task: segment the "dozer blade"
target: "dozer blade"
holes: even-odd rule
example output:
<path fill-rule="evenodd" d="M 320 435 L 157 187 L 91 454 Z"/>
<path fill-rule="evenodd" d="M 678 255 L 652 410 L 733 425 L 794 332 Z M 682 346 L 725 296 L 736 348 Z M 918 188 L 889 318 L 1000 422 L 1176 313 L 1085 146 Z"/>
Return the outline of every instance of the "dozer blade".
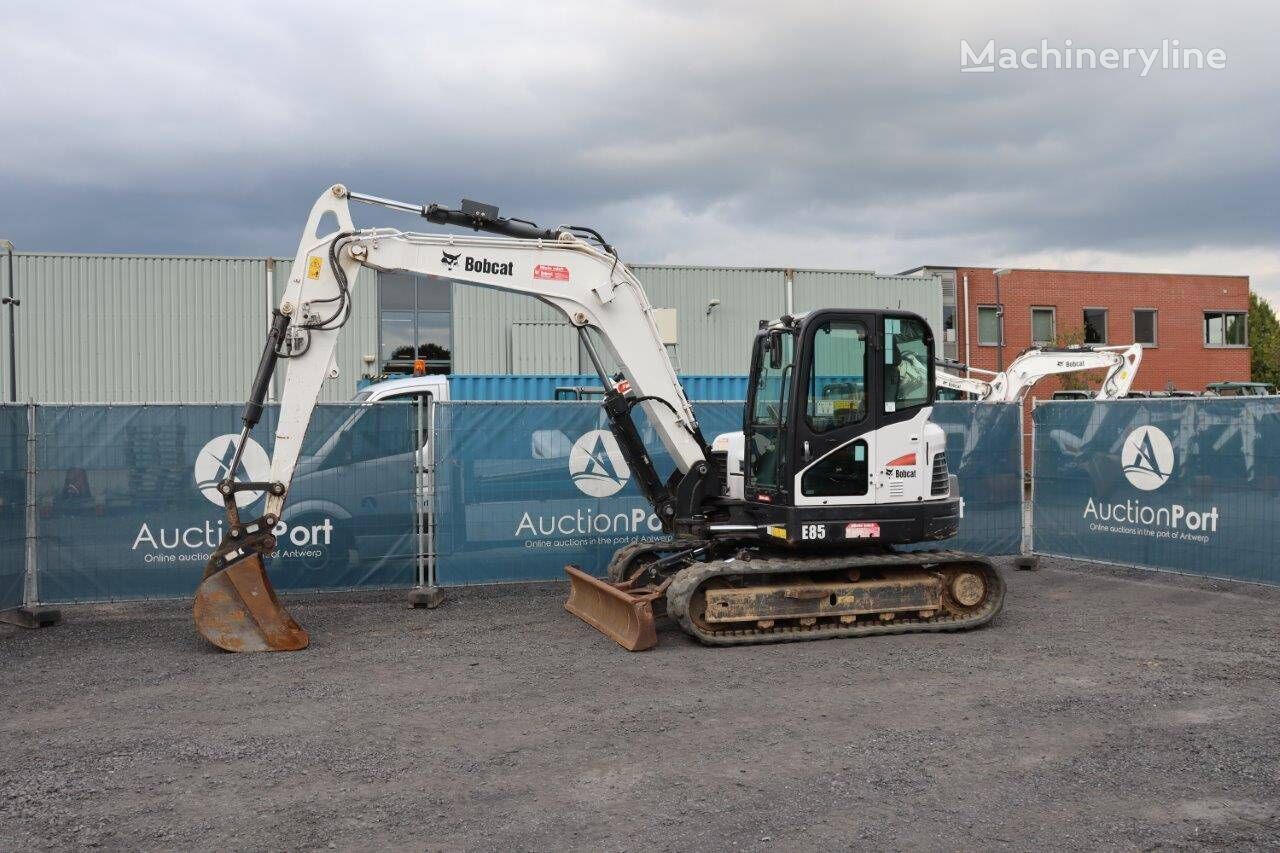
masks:
<path fill-rule="evenodd" d="M 615 585 L 592 576 L 573 565 L 566 565 L 565 570 L 570 580 L 570 594 L 564 608 L 630 651 L 641 651 L 653 647 L 657 642 L 652 603 L 656 596 L 652 591 L 632 592 L 624 585 Z"/>
<path fill-rule="evenodd" d="M 206 577 L 197 589 L 193 607 L 194 620 L 200 633 L 212 644 L 230 652 L 291 651 L 307 648 L 310 637 L 281 605 L 266 575 L 261 556 L 254 554 Z"/>

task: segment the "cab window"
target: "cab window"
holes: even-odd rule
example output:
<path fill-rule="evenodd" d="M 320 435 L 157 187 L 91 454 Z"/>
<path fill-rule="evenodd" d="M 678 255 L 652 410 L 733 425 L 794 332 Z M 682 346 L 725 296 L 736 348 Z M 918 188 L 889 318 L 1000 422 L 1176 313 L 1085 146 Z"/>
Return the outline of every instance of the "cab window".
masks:
<path fill-rule="evenodd" d="M 821 324 L 814 333 L 810 375 L 807 393 L 806 419 L 810 428 L 816 433 L 824 433 L 861 422 L 867 415 L 866 386 L 867 348 L 867 331 L 864 323 L 848 320 L 833 320 Z"/>
<path fill-rule="evenodd" d="M 786 428 L 792 380 L 794 339 L 792 333 L 782 332 L 759 338 L 756 345 L 754 371 L 755 381 L 751 393 L 747 439 L 747 469 L 752 485 L 774 487 L 779 485 L 779 472 L 783 450 L 782 441 Z"/>
<path fill-rule="evenodd" d="M 930 400 L 930 366 L 932 358 L 928 327 L 922 321 L 912 318 L 884 318 L 885 389 L 884 408 L 885 413 L 897 412 L 927 404 Z"/>

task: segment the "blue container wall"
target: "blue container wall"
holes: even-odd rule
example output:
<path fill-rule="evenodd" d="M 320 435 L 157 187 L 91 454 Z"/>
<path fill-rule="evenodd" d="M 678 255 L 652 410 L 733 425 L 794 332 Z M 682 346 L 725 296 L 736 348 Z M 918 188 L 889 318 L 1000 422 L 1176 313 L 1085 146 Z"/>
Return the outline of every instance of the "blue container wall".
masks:
<path fill-rule="evenodd" d="M 556 387 L 599 387 L 600 381 L 597 376 L 585 374 L 544 375 L 466 374 L 449 376 L 450 398 L 459 401 L 477 401 L 554 400 Z M 704 375 L 700 376 L 681 376 L 680 381 L 689 399 L 693 401 L 745 400 L 748 377 L 727 375 Z"/>
<path fill-rule="evenodd" d="M 715 401 L 746 400 L 748 377 L 729 375 L 680 376 L 680 382 L 689 400 L 694 401 Z"/>
<path fill-rule="evenodd" d="M 479 375 L 450 375 L 449 380 L 450 399 L 459 401 L 522 400 L 554 400 L 556 387 L 599 386 L 599 377 L 569 374 L 559 375 L 530 375 L 483 374 Z"/>

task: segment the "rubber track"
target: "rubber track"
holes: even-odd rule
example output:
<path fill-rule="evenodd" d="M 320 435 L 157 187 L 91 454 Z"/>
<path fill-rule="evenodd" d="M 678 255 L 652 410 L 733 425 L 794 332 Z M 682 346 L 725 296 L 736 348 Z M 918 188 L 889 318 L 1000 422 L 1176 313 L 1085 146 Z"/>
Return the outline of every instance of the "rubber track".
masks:
<path fill-rule="evenodd" d="M 821 557 L 721 561 L 694 564 L 679 571 L 667 592 L 667 613 L 676 619 L 683 630 L 704 644 L 716 646 L 728 646 L 923 632 L 937 632 L 967 630 L 987 624 L 1002 610 L 1005 593 L 1005 583 L 991 561 L 983 556 L 953 551 L 922 551 L 851 557 Z M 705 632 L 694 624 L 688 614 L 689 600 L 700 586 L 714 577 L 750 574 L 782 574 L 862 568 L 944 567 L 958 563 L 984 567 L 988 593 L 984 608 L 971 616 L 905 619 L 900 617 L 893 621 L 839 626 L 821 623 L 810 627 L 789 625 L 767 629 L 750 628 Z"/>

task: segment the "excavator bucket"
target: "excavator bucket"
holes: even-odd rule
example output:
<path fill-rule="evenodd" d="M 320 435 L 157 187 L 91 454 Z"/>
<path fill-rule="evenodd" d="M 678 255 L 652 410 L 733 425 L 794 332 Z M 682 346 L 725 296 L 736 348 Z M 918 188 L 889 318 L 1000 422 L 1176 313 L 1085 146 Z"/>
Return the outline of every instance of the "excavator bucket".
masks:
<path fill-rule="evenodd" d="M 615 641 L 628 651 L 641 651 L 653 647 L 657 642 L 652 602 L 664 592 L 647 588 L 633 590 L 629 584 L 613 584 L 590 575 L 574 565 L 566 565 L 565 570 L 570 580 L 570 594 L 564 608 Z"/>
<path fill-rule="evenodd" d="M 195 622 L 199 631 L 208 641 L 222 649 L 233 652 L 274 651 L 293 651 L 307 648 L 310 637 L 281 605 L 267 577 L 261 556 L 254 554 L 223 569 L 207 574 L 197 590 L 193 608 Z"/>

